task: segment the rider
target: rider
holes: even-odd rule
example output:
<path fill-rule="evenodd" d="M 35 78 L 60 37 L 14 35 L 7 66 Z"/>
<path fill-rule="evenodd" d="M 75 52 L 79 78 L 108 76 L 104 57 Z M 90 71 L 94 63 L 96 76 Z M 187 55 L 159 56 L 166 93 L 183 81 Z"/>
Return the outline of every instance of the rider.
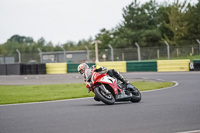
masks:
<path fill-rule="evenodd" d="M 103 66 L 99 67 L 98 67 L 94 65 L 90 68 L 89 67 L 86 63 L 83 63 L 78 66 L 78 71 L 81 75 L 84 74 L 84 80 L 87 84 L 91 84 L 91 76 L 92 76 L 91 74 L 92 70 L 96 68 L 95 72 L 98 72 L 102 74 L 105 73 L 107 73 L 109 76 L 117 78 L 119 80 L 124 84 L 128 84 L 130 82 L 126 80 L 116 71 L 117 70 L 111 69 L 107 71 L 108 70 L 104 67 Z"/>

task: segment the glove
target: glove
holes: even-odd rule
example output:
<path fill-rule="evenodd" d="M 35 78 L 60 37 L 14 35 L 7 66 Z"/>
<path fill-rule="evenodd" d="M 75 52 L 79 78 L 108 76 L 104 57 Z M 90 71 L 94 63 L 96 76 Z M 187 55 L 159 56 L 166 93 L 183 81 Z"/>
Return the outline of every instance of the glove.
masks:
<path fill-rule="evenodd" d="M 93 85 L 92 84 L 91 82 L 86 82 L 86 87 L 89 88 Z"/>

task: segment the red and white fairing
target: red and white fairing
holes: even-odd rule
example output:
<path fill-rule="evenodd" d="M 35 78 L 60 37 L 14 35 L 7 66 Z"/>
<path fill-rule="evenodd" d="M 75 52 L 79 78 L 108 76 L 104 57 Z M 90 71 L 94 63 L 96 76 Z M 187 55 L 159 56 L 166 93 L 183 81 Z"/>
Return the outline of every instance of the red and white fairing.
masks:
<path fill-rule="evenodd" d="M 121 93 L 122 90 L 117 86 L 117 80 L 115 78 L 111 77 L 106 73 L 102 74 L 98 74 L 100 73 L 93 71 L 96 69 L 94 69 L 91 74 L 92 74 L 91 80 L 92 84 L 92 86 L 90 86 L 90 87 L 93 92 L 95 87 L 98 83 L 106 84 L 110 85 L 114 91 L 115 94 L 118 94 L 118 89 Z M 89 86 L 87 85 L 86 85 L 87 89 Z"/>

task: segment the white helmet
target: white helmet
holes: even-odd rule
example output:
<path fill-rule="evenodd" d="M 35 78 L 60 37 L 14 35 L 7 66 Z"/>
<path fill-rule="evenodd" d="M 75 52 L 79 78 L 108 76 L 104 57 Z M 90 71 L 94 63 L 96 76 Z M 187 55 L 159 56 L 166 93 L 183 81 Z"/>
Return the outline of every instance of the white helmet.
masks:
<path fill-rule="evenodd" d="M 82 75 L 85 71 L 85 70 L 89 68 L 89 66 L 85 63 L 83 63 L 79 65 L 78 68 L 78 72 Z"/>

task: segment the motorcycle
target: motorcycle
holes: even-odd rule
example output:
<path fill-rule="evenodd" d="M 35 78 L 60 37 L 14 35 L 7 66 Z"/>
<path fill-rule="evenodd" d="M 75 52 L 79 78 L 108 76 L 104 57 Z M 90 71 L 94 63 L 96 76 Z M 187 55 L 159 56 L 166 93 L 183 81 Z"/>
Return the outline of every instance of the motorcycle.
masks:
<path fill-rule="evenodd" d="M 108 105 L 112 105 L 116 102 L 127 101 L 136 102 L 140 102 L 141 98 L 141 94 L 139 90 L 137 88 L 130 84 L 125 85 L 121 83 L 116 79 L 112 77 L 110 77 L 107 73 L 101 74 L 97 72 L 96 73 L 94 68 L 91 73 L 91 79 L 92 85 L 87 84 L 86 87 L 95 94 L 95 95 L 94 99 L 97 101 L 101 101 L 106 104 Z"/>

